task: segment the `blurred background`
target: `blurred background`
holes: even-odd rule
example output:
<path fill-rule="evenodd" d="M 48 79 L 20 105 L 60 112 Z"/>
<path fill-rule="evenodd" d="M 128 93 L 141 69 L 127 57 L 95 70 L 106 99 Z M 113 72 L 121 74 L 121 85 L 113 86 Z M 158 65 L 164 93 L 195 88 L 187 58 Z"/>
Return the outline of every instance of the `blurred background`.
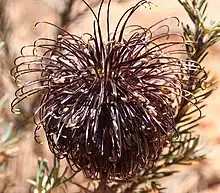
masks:
<path fill-rule="evenodd" d="M 55 28 L 45 25 L 40 25 L 34 28 L 35 23 L 39 21 L 47 21 L 66 28 L 72 33 L 79 35 L 85 32 L 91 32 L 93 19 L 90 13 L 83 4 L 81 0 L 77 0 L 73 1 L 72 7 L 69 7 L 70 0 L 0 0 L 0 35 L 1 41 L 5 41 L 5 45 L 1 44 L 0 57 L 0 130 L 1 137 L 0 148 L 0 193 L 27 193 L 31 192 L 31 185 L 25 180 L 34 178 L 36 171 L 38 157 L 42 157 L 52 162 L 53 155 L 49 152 L 46 142 L 42 145 L 36 143 L 33 136 L 34 128 L 31 118 L 27 119 L 23 117 L 12 114 L 10 110 L 10 104 L 14 97 L 16 87 L 10 75 L 10 70 L 13 66 L 13 61 L 20 53 L 21 46 L 32 44 L 38 37 L 54 37 L 56 34 Z M 170 177 L 163 180 L 162 184 L 167 187 L 166 193 L 220 193 L 220 102 L 219 98 L 220 94 L 220 89 L 217 89 L 206 101 L 207 105 L 203 110 L 203 114 L 207 116 L 202 120 L 200 125 L 197 129 L 197 133 L 201 135 L 201 144 L 203 144 L 203 150 L 207 155 L 208 159 L 196 164 L 185 167 L 178 167 L 180 172 Z M 148 8 L 141 8 L 132 18 L 130 23 L 140 24 L 147 27 L 164 17 L 175 16 L 185 23 L 191 24 L 187 14 L 177 0 L 151 0 L 155 4 Z M 217 44 L 210 49 L 209 54 L 203 63 L 214 77 L 220 78 L 220 44 Z M 126 9 L 137 1 L 133 0 L 113 0 L 111 7 L 111 24 L 113 28 L 120 17 Z M 209 20 L 213 20 L 220 21 L 220 14 L 219 10 L 220 4 L 220 0 L 213 0 L 208 2 L 208 16 Z M 34 111 L 37 99 L 33 97 L 23 103 L 21 107 L 22 112 L 27 115 Z M 182 33 L 182 28 L 171 22 L 170 25 L 172 31 Z M 8 140 L 13 133 L 21 131 L 20 136 Z M 76 179 L 79 183 L 84 183 L 84 179 L 82 175 L 78 175 Z M 96 9 L 98 1 L 94 0 L 87 1 Z M 68 192 L 76 192 L 76 187 L 71 185 Z M 65 167 L 65 160 L 61 163 Z M 41 138 L 45 140 L 42 132 Z M 106 24 L 103 18 L 103 26 Z"/>

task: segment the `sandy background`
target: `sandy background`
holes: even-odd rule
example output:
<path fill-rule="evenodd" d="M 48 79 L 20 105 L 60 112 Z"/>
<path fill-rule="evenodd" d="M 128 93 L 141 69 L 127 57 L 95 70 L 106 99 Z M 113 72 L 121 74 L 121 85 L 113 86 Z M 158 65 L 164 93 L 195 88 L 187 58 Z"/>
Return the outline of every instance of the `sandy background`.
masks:
<path fill-rule="evenodd" d="M 10 111 L 10 102 L 14 97 L 14 92 L 16 88 L 9 74 L 9 71 L 13 65 L 12 61 L 19 53 L 22 46 L 30 44 L 39 37 L 52 37 L 55 33 L 54 28 L 43 25 L 33 29 L 34 24 L 38 21 L 49 21 L 58 25 L 61 24 L 60 14 L 65 8 L 65 0 L 8 0 L 5 10 L 10 26 L 10 33 L 7 40 L 8 44 L 8 52 L 5 56 L 1 51 L 0 56 L 2 59 L 0 65 L 0 96 L 7 92 L 9 100 L 5 107 L 4 111 L 1 116 L 8 120 L 15 121 L 15 117 Z M 205 102 L 209 105 L 202 110 L 206 115 L 198 129 L 198 133 L 202 134 L 202 143 L 206 144 L 205 149 L 208 153 L 208 159 L 201 164 L 191 166 L 183 169 L 180 173 L 168 178 L 163 181 L 163 184 L 167 186 L 166 193 L 216 193 L 220 192 L 220 106 L 220 101 L 219 99 L 220 91 L 218 88 L 213 95 Z M 48 150 L 46 145 L 40 145 L 35 143 L 33 136 L 33 127 L 32 122 L 28 120 L 27 124 L 24 125 L 25 133 L 22 140 L 18 143 L 19 153 L 16 157 L 10 159 L 7 171 L 0 173 L 0 193 L 26 193 L 30 192 L 30 186 L 25 180 L 34 177 L 38 157 L 43 157 L 51 161 L 52 155 Z M 152 6 L 152 10 L 146 9 L 142 9 L 131 18 L 131 23 L 136 23 L 144 26 L 148 26 L 162 18 L 170 16 L 176 16 L 182 21 L 189 22 L 189 19 L 177 0 L 155 0 L 154 3 L 158 6 Z M 67 29 L 72 32 L 79 35 L 85 32 L 91 31 L 92 27 L 92 18 L 90 13 L 85 13 L 84 15 L 71 23 Z M 220 76 L 220 43 L 211 48 L 209 55 L 204 62 L 213 75 Z M 121 15 L 130 5 L 137 1 L 123 1 L 123 3 L 119 3 L 115 0 L 112 6 L 111 23 L 113 27 Z M 220 4 L 220 0 L 209 1 L 208 13 L 211 20 L 220 20 L 220 14 L 219 10 Z M 25 102 L 22 107 L 26 113 L 32 112 L 35 99 L 34 98 Z M 73 17 L 84 8 L 81 4 L 79 0 L 75 7 L 72 8 L 71 17 Z M 174 32 L 181 32 L 181 27 L 177 27 L 174 23 L 170 23 Z M 83 177 L 79 175 L 76 181 L 82 181 Z M 70 187 L 69 192 L 77 192 L 74 188 Z M 0 4 L 3 2 L 0 0 Z M 198 192 L 198 186 L 200 189 Z"/>

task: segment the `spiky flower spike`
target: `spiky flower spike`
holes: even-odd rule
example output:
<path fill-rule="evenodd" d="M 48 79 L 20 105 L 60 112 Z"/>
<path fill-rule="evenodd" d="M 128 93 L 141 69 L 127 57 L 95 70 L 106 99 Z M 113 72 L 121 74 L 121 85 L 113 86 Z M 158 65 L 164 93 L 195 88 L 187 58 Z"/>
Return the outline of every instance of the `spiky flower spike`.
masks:
<path fill-rule="evenodd" d="M 93 35 L 86 33 L 81 37 L 69 33 L 56 26 L 63 33 L 55 39 L 40 38 L 32 45 L 33 55 L 25 55 L 24 51 L 27 47 L 23 48 L 20 56 L 15 61 L 16 67 L 11 71 L 17 83 L 20 76 L 39 73 L 41 77 L 24 83 L 16 92 L 16 98 L 12 104 L 12 109 L 21 101 L 37 93 L 42 93 L 43 97 L 40 105 L 34 116 L 40 117 L 37 124 L 36 133 L 41 126 L 45 131 L 51 151 L 59 158 L 66 158 L 71 167 L 75 170 L 82 170 L 88 178 L 99 179 L 103 182 L 116 178 L 127 180 L 133 177 L 138 169 L 150 167 L 158 158 L 165 142 L 169 141 L 175 132 L 175 115 L 182 98 L 187 92 L 184 88 L 190 78 L 190 85 L 197 84 L 200 80 L 192 78 L 202 71 L 201 67 L 193 61 L 183 61 L 177 58 L 180 54 L 185 54 L 185 42 L 181 35 L 170 33 L 168 26 L 163 23 L 168 19 L 162 20 L 148 28 L 136 25 L 127 26 L 128 20 L 139 7 L 150 2 L 142 0 L 126 11 L 119 21 L 113 33 L 109 33 L 109 13 L 111 0 L 109 0 L 107 8 L 107 41 L 103 40 L 100 22 L 100 14 L 105 0 L 102 0 L 97 16 L 85 1 L 84 2 L 90 9 L 95 18 Z"/>

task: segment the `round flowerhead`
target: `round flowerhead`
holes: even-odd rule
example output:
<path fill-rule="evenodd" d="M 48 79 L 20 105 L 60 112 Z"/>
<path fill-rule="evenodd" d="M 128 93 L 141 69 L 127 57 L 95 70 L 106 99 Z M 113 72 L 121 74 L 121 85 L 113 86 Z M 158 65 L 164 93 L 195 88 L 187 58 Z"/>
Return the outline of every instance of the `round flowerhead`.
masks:
<path fill-rule="evenodd" d="M 66 158 L 73 170 L 82 170 L 87 177 L 105 182 L 111 179 L 117 178 L 126 180 L 132 178 L 140 168 L 148 168 L 156 161 L 162 150 L 165 142 L 169 141 L 175 132 L 175 116 L 182 98 L 185 92 L 185 85 L 192 76 L 202 70 L 199 65 L 192 61 L 184 61 L 177 57 L 186 53 L 184 40 L 181 35 L 169 33 L 169 26 L 164 23 L 168 20 L 177 18 L 166 18 L 149 27 L 145 27 L 137 25 L 127 26 L 128 20 L 139 7 L 150 2 L 142 0 L 126 11 L 119 21 L 114 31 L 110 33 L 109 27 L 110 13 L 110 0 L 107 7 L 107 40 L 103 39 L 100 23 L 100 14 L 104 1 L 101 2 L 97 16 L 85 1 L 84 3 L 91 9 L 95 19 L 93 26 L 94 30 L 93 34 L 85 33 L 80 37 L 73 35 L 58 27 L 62 32 L 56 39 L 40 38 L 29 47 L 33 48 L 33 55 L 24 55 L 26 47 L 22 49 L 21 55 L 15 61 L 15 66 L 12 73 L 17 83 L 20 76 L 39 73 L 40 77 L 27 81 L 17 90 L 15 99 L 12 103 L 13 108 L 21 101 L 37 93 L 42 93 L 41 103 L 35 114 L 35 118 L 38 118 L 36 133 L 41 126 L 45 132 L 50 149 L 58 158 Z M 191 83 L 196 84 L 197 80 L 193 79 Z M 46 22 L 42 22 L 51 25 L 55 25 Z"/>

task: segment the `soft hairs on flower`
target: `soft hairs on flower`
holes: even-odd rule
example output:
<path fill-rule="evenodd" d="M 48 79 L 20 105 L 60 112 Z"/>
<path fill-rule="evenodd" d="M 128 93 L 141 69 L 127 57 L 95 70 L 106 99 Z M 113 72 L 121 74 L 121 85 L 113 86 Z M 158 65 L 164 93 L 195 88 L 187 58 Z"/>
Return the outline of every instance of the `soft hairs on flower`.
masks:
<path fill-rule="evenodd" d="M 21 55 L 15 61 L 15 66 L 12 73 L 18 83 L 21 76 L 34 73 L 39 73 L 41 77 L 25 82 L 15 93 L 16 97 L 12 104 L 12 110 L 21 101 L 36 93 L 43 93 L 41 103 L 35 114 L 35 118 L 38 119 L 36 133 L 42 126 L 45 132 L 50 149 L 58 158 L 66 158 L 73 170 L 82 170 L 88 178 L 99 179 L 104 182 L 114 178 L 129 179 L 133 177 L 138 169 L 150 167 L 158 158 L 165 142 L 169 141 L 175 132 L 175 116 L 182 98 L 188 93 L 185 87 L 191 78 L 190 84 L 197 84 L 204 76 L 199 80 L 194 77 L 203 71 L 199 65 L 192 61 L 185 61 L 178 58 L 181 54 L 186 54 L 184 38 L 180 35 L 170 33 L 169 28 L 164 22 L 168 19 L 179 19 L 173 18 L 166 18 L 147 28 L 136 25 L 127 26 L 128 20 L 139 7 L 150 2 L 142 0 L 126 11 L 119 21 L 113 33 L 109 32 L 110 6 L 110 0 L 107 7 L 107 41 L 103 40 L 100 22 L 100 14 L 105 0 L 102 0 L 97 16 L 85 1 L 84 2 L 90 9 L 95 18 L 93 34 L 86 33 L 79 37 L 68 32 L 48 22 L 41 22 L 57 27 L 62 33 L 55 39 L 41 38 L 35 41 L 33 45 L 25 47 L 21 50 Z M 33 47 L 33 55 L 24 55 L 26 47 Z"/>

